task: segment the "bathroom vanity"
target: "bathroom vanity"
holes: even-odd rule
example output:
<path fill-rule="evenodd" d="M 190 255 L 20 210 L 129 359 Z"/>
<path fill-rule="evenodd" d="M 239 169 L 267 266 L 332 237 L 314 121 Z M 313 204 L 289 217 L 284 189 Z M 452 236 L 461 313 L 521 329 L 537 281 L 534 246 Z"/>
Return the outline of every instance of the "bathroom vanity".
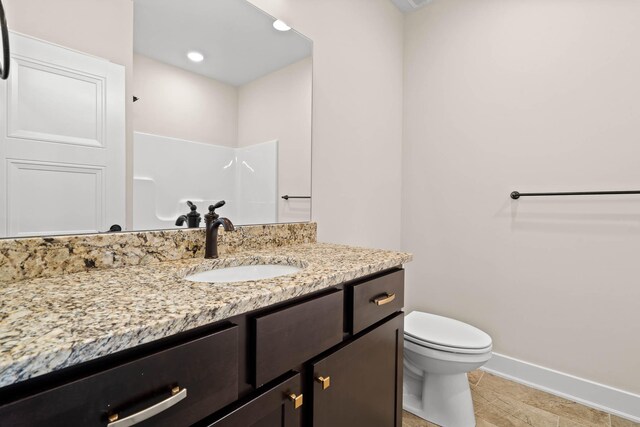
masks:
<path fill-rule="evenodd" d="M 17 310 L 17 315 L 0 323 L 0 334 L 19 331 L 13 342 L 3 340 L 0 379 L 0 424 L 14 426 L 224 426 L 401 426 L 404 264 L 412 258 L 408 254 L 314 243 L 238 252 L 218 260 L 190 259 L 28 280 L 1 287 L 5 313 Z M 224 283 L 196 283 L 183 280 L 189 273 L 226 266 L 271 263 L 303 266 L 300 273 L 252 282 Z M 47 285 L 36 298 L 26 296 L 34 287 Z"/>

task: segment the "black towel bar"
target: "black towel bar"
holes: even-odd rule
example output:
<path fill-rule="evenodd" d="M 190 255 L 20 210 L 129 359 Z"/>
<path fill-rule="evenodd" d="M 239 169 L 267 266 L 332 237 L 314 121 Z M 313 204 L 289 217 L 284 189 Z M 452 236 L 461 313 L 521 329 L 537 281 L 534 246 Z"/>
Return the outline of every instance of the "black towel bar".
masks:
<path fill-rule="evenodd" d="M 621 195 L 640 194 L 640 191 L 634 190 L 629 191 L 606 191 L 584 192 L 565 192 L 543 193 L 521 193 L 517 191 L 513 191 L 510 195 L 511 198 L 515 200 L 519 199 L 520 197 L 545 196 L 574 196 L 597 195 Z"/>

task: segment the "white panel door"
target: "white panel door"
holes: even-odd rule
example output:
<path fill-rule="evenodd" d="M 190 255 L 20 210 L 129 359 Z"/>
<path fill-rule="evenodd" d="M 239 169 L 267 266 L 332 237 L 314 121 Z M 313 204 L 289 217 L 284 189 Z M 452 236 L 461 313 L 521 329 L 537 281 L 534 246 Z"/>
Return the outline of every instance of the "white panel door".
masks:
<path fill-rule="evenodd" d="M 12 59 L 10 79 L 0 85 L 0 160 L 2 167 L 0 175 L 0 236 L 20 236 L 49 234 L 98 232 L 107 231 L 112 224 L 125 224 L 125 68 L 103 59 L 11 32 Z"/>

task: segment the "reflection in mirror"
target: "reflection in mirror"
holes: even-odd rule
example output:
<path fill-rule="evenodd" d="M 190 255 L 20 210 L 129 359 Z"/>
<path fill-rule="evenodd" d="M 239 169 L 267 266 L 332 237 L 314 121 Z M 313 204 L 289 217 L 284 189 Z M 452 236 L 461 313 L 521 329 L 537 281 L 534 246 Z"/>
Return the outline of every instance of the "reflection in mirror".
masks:
<path fill-rule="evenodd" d="M 311 198 L 283 199 L 285 195 L 310 197 L 312 57 L 312 42 L 243 0 L 62 0 L 5 0 L 12 47 L 12 71 L 9 80 L 0 84 L 0 160 L 3 169 L 0 174 L 0 237 L 97 232 L 106 232 L 115 224 L 129 230 L 158 229 L 204 225 L 194 215 L 206 213 L 209 205 L 226 199 L 222 214 L 238 224 L 310 221 Z"/>

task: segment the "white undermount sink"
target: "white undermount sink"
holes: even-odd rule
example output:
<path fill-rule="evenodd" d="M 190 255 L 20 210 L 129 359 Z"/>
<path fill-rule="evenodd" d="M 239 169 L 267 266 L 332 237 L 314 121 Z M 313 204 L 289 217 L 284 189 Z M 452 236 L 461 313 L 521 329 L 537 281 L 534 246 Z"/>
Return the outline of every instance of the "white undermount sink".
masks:
<path fill-rule="evenodd" d="M 204 282 L 208 283 L 223 282 L 227 283 L 234 282 L 268 279 L 291 274 L 296 273 L 302 270 L 300 267 L 278 264 L 262 264 L 258 265 L 250 265 L 219 268 L 196 273 L 186 276 L 185 280 L 196 282 Z"/>

